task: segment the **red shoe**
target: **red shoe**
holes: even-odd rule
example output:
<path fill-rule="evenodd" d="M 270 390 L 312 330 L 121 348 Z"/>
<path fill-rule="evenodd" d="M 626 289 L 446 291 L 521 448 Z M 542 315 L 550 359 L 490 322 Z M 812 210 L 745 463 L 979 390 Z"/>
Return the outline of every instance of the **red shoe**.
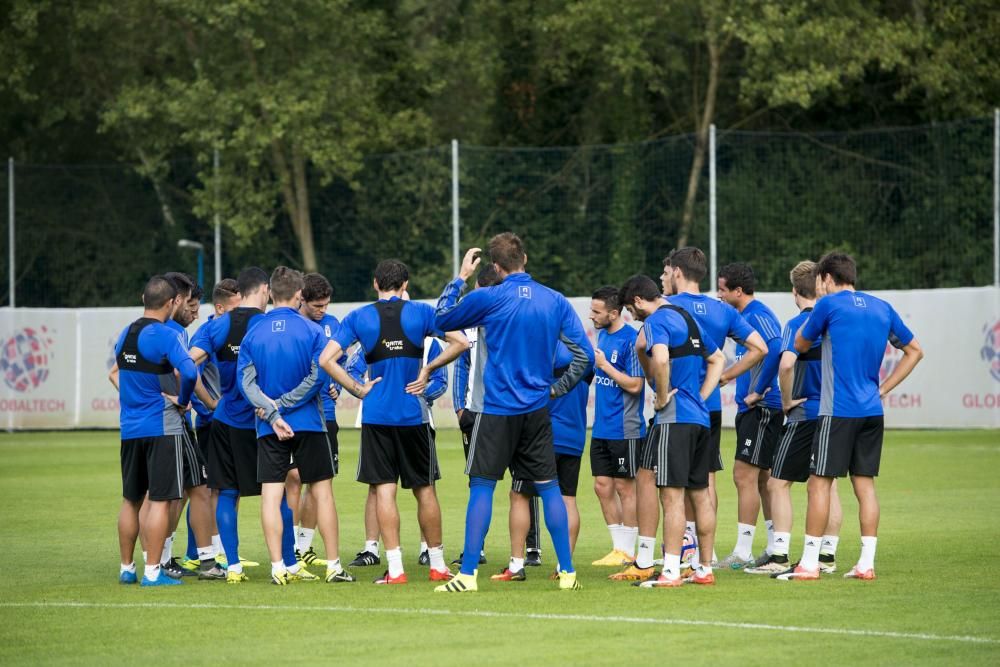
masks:
<path fill-rule="evenodd" d="M 714 572 L 710 572 L 701 577 L 696 569 L 692 575 L 684 579 L 685 583 L 689 583 L 703 585 L 714 585 L 715 581 Z"/>
<path fill-rule="evenodd" d="M 453 576 L 453 574 L 450 570 L 446 568 L 443 570 L 436 570 L 432 568 L 429 571 L 429 581 L 450 581 Z"/>
<path fill-rule="evenodd" d="M 526 576 L 524 568 L 515 572 L 510 570 L 509 567 L 490 577 L 492 581 L 526 581 Z"/>
<path fill-rule="evenodd" d="M 873 568 L 865 571 L 860 571 L 856 565 L 849 572 L 844 575 L 844 578 L 866 580 L 872 580 L 877 579 Z"/>
<path fill-rule="evenodd" d="M 388 571 L 386 571 L 383 576 L 373 581 L 373 583 L 377 584 L 392 585 L 408 583 L 407 576 L 405 572 L 396 577 L 390 577 Z"/>

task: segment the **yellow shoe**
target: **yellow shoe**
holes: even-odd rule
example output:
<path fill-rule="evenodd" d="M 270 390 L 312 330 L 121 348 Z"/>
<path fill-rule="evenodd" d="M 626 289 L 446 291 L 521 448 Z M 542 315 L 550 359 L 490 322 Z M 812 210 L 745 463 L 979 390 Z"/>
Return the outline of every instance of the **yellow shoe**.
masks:
<path fill-rule="evenodd" d="M 192 559 L 187 559 L 181 562 L 181 567 L 189 571 L 198 571 L 200 568 L 200 561 Z"/>
<path fill-rule="evenodd" d="M 592 566 L 609 567 L 620 567 L 632 561 L 632 558 L 620 550 L 613 550 L 602 558 L 592 562 Z"/>
<path fill-rule="evenodd" d="M 271 583 L 275 585 L 284 586 L 290 584 L 290 574 L 286 571 L 282 571 L 277 573 L 272 573 L 271 578 Z"/>
<path fill-rule="evenodd" d="M 288 572 L 288 582 L 304 582 L 321 581 L 320 577 L 310 572 L 304 567 L 300 567 L 295 573 Z"/>
<path fill-rule="evenodd" d="M 260 564 L 261 563 L 245 559 L 241 557 L 240 560 L 240 564 L 244 567 L 259 567 Z"/>
<path fill-rule="evenodd" d="M 580 590 L 582 587 L 577 578 L 577 572 L 572 572 L 561 571 L 558 573 L 559 583 L 559 590 Z"/>
<path fill-rule="evenodd" d="M 478 570 L 472 575 L 467 575 L 460 572 L 454 575 L 451 580 L 444 584 L 435 587 L 434 592 L 445 592 L 460 593 L 473 592 L 478 590 L 477 579 Z"/>
<path fill-rule="evenodd" d="M 309 549 L 301 554 L 296 550 L 297 557 L 307 565 L 315 565 L 321 567 L 326 567 L 328 561 L 319 557 L 311 546 Z"/>
<path fill-rule="evenodd" d="M 228 571 L 226 575 L 226 580 L 227 584 L 237 584 L 248 581 L 248 576 L 241 572 Z"/>
<path fill-rule="evenodd" d="M 610 575 L 608 578 L 613 581 L 637 581 L 641 582 L 650 579 L 654 573 L 654 567 L 642 568 L 637 567 L 633 562 L 620 572 Z"/>

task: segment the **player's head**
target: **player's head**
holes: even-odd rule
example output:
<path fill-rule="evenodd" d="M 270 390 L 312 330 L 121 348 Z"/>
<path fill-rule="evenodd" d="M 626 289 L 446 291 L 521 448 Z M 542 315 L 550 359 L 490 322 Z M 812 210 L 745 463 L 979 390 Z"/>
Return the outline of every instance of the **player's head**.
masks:
<path fill-rule="evenodd" d="M 180 323 L 186 327 L 198 319 L 201 301 L 204 295 L 204 290 L 198 283 L 196 278 L 190 274 L 184 274 L 192 284 L 192 290 L 184 308 L 186 309 L 186 322 L 182 321 Z"/>
<path fill-rule="evenodd" d="M 491 263 L 483 263 L 480 268 L 476 281 L 476 287 L 489 287 L 499 285 L 503 280 L 497 272 L 495 266 Z"/>
<path fill-rule="evenodd" d="M 251 305 L 263 309 L 266 305 L 270 294 L 269 289 L 269 276 L 263 269 L 255 266 L 244 268 L 238 275 L 236 281 L 238 291 L 244 304 Z"/>
<path fill-rule="evenodd" d="M 793 294 L 807 300 L 814 300 L 817 298 L 816 289 L 816 263 L 808 260 L 805 260 L 798 263 L 790 272 L 790 279 L 792 286 Z"/>
<path fill-rule="evenodd" d="M 618 302 L 631 313 L 633 317 L 639 320 L 644 320 L 658 309 L 663 304 L 659 287 L 650 277 L 643 275 L 635 275 L 627 279 L 619 291 Z"/>
<path fill-rule="evenodd" d="M 676 294 L 676 292 L 673 280 L 673 269 L 670 256 L 668 256 L 663 258 L 663 270 L 660 276 L 661 291 L 663 295 L 670 296 Z"/>
<path fill-rule="evenodd" d="M 491 238 L 487 247 L 491 262 L 499 275 L 503 278 L 510 274 L 524 271 L 526 265 L 527 257 L 522 240 L 512 232 L 504 232 Z"/>
<path fill-rule="evenodd" d="M 144 288 L 142 296 L 143 305 L 146 311 L 164 311 L 165 317 L 169 317 L 179 302 L 176 286 L 162 275 L 156 275 L 149 279 Z"/>
<path fill-rule="evenodd" d="M 824 255 L 817 264 L 816 273 L 826 292 L 839 291 L 837 288 L 854 287 L 857 279 L 857 268 L 855 260 L 849 254 L 837 252 L 831 252 Z"/>
<path fill-rule="evenodd" d="M 697 289 L 707 273 L 707 261 L 704 252 L 697 247 L 687 246 L 670 252 L 669 261 L 673 271 L 673 283 L 676 291 L 680 291 L 679 287 L 682 283 L 687 288 Z"/>
<path fill-rule="evenodd" d="M 408 288 L 409 272 L 407 265 L 401 261 L 396 259 L 387 259 L 379 262 L 375 269 L 373 279 L 373 284 L 376 291 L 380 293 L 402 292 Z"/>
<path fill-rule="evenodd" d="M 615 322 L 619 320 L 621 315 L 621 307 L 619 299 L 619 288 L 609 285 L 598 288 L 592 295 L 590 318 L 595 329 L 605 329 L 613 326 Z"/>
<path fill-rule="evenodd" d="M 724 265 L 720 270 L 718 278 L 718 295 L 719 299 L 735 307 L 739 306 L 753 296 L 755 288 L 755 279 L 753 271 L 749 264 L 741 262 Z"/>
<path fill-rule="evenodd" d="M 269 282 L 269 288 L 272 300 L 276 306 L 280 304 L 297 308 L 302 298 L 302 292 L 304 285 L 302 273 L 294 269 L 284 266 L 279 266 L 272 272 Z"/>
<path fill-rule="evenodd" d="M 180 299 L 177 307 L 173 313 L 171 313 L 171 318 L 186 327 L 191 321 L 187 306 L 187 302 L 191 297 L 194 287 L 194 281 L 189 278 L 187 274 L 179 272 L 169 272 L 162 275 L 164 278 L 171 282 L 174 286 Z"/>
<path fill-rule="evenodd" d="M 317 321 L 322 319 L 329 305 L 333 292 L 333 288 L 327 279 L 319 273 L 310 273 L 303 276 L 302 303 L 300 310 L 307 318 Z"/>
<path fill-rule="evenodd" d="M 237 307 L 240 301 L 240 296 L 236 279 L 226 278 L 215 285 L 212 296 L 216 316 L 221 315 Z"/>

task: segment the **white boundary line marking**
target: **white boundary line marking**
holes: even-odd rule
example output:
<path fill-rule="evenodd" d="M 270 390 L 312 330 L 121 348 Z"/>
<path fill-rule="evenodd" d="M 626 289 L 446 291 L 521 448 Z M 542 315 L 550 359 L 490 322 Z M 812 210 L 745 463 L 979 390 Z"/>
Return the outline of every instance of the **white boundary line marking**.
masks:
<path fill-rule="evenodd" d="M 845 628 L 824 628 L 748 623 L 661 618 L 564 614 L 498 612 L 471 610 L 466 611 L 425 608 L 382 608 L 339 606 L 237 605 L 206 603 L 102 603 L 59 601 L 40 601 L 36 602 L 0 602 L 0 608 L 70 608 L 93 609 L 172 609 L 195 610 L 274 611 L 384 614 L 409 615 L 429 615 L 457 617 L 590 622 L 613 622 L 639 624 L 710 627 L 863 637 L 945 642 L 957 642 L 990 645 L 1000 645 L 1000 639 L 986 637 L 853 629 Z"/>

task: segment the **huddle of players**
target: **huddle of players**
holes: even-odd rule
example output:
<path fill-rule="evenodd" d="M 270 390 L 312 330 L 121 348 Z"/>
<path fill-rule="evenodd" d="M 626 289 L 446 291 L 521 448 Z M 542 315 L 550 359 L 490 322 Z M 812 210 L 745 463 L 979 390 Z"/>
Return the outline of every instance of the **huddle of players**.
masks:
<path fill-rule="evenodd" d="M 560 588 L 578 589 L 571 554 L 580 523 L 574 500 L 585 436 L 587 384 L 596 369 L 597 407 L 591 454 L 595 485 L 612 537 L 614 551 L 595 565 L 628 565 L 611 578 L 655 586 L 679 586 L 685 530 L 696 531 L 698 548 L 688 581 L 711 584 L 716 502 L 710 471 L 720 470 L 718 385 L 737 378 L 738 434 L 754 432 L 737 451 L 737 463 L 754 467 L 756 489 L 767 489 L 772 452 L 764 438 L 773 413 L 757 412 L 770 407 L 780 391 L 771 391 L 778 362 L 768 363 L 774 331 L 758 316 L 752 328 L 738 312 L 771 311 L 753 300 L 752 274 L 744 264 L 722 269 L 719 294 L 737 309 L 696 293 L 705 272 L 704 254 L 692 247 L 673 252 L 660 281 L 669 303 L 651 278 L 635 275 L 620 289 L 603 287 L 594 294 L 591 318 L 600 333 L 596 358 L 565 298 L 530 280 L 521 240 L 509 233 L 491 240 L 491 259 L 476 281 L 480 287 L 501 286 L 458 300 L 479 261 L 477 248 L 467 253 L 460 276 L 446 287 L 437 309 L 403 300 L 409 278 L 405 265 L 391 260 L 378 264 L 373 282 L 380 301 L 352 312 L 341 325 L 324 313 L 332 290 L 324 278 L 279 267 L 269 279 L 260 269 L 246 269 L 236 282 L 241 304 L 227 313 L 217 302 L 217 316 L 196 333 L 188 356 L 183 339 L 161 330 L 190 299 L 163 277 L 152 278 L 144 293 L 145 316 L 125 330 L 116 347 L 122 382 L 123 515 L 137 514 L 145 496 L 158 517 L 143 521 L 143 542 L 149 550 L 143 585 L 179 583 L 158 571 L 155 545 L 166 540 L 158 506 L 191 492 L 199 453 L 181 417 L 194 390 L 214 415 L 204 443 L 219 535 L 207 540 L 192 518 L 201 578 L 220 578 L 215 558 L 225 551 L 228 582 L 245 581 L 236 534 L 236 504 L 240 495 L 262 494 L 262 521 L 272 564 L 272 583 L 317 579 L 304 566 L 320 562 L 311 547 L 312 525 L 318 525 L 326 547 L 327 582 L 354 580 L 340 565 L 331 479 L 336 472 L 336 426 L 332 405 L 341 386 L 365 402 L 357 480 L 369 484 L 389 569 L 376 583 L 404 584 L 395 484 L 414 489 L 432 580 L 448 581 L 436 590 L 456 593 L 474 590 L 496 480 L 511 469 L 511 563 L 494 580 L 523 580 L 523 544 L 531 517 L 527 496 L 540 495 L 556 549 Z M 442 559 L 440 511 L 433 484 L 440 477 L 422 396 L 430 375 L 466 351 L 470 340 L 478 342 L 463 357 L 468 389 L 458 412 L 467 446 L 470 498 L 461 573 L 453 576 Z M 865 525 L 864 486 L 856 477 L 872 473 L 863 463 L 877 462 L 882 422 L 867 415 L 859 427 L 834 415 L 817 433 L 820 458 L 810 489 L 809 531 L 829 508 L 830 478 L 850 469 L 862 504 L 862 534 L 874 555 L 874 526 Z M 890 340 L 904 348 L 906 358 L 882 387 L 887 392 L 919 361 L 919 348 L 888 306 L 866 294 L 860 299 L 893 316 Z M 806 343 L 802 360 L 791 359 L 789 412 L 811 414 L 802 373 L 813 360 Z M 359 341 L 372 380 L 361 383 L 338 365 L 345 349 Z M 135 581 L 133 524 L 120 518 L 123 584 Z M 781 465 L 813 447 L 791 416 Z M 664 558 L 662 574 L 653 579 L 653 556 L 660 501 L 664 510 Z M 853 273 L 821 271 L 813 283 L 853 292 Z M 741 345 L 738 363 L 724 373 L 720 347 L 728 335 Z M 195 362 L 216 368 L 218 405 L 191 365 Z M 646 377 L 655 394 L 656 415 L 647 435 L 642 413 Z M 421 342 L 428 336 L 444 337 L 449 347 L 426 362 Z M 297 543 L 292 530 L 300 483 L 309 484 Z M 807 534 L 804 561 L 787 576 L 809 579 L 814 538 Z M 787 562 L 787 551 L 770 542 L 761 567 Z M 639 333 L 623 323 L 621 304 L 644 324 Z M 151 426 L 143 431 L 126 426 L 135 415 L 146 415 Z M 174 393 L 162 391 L 166 375 L 178 385 Z M 830 335 L 817 324 L 811 338 Z M 263 314 L 269 296 L 276 308 Z M 807 289 L 796 283 L 796 300 Z"/>

